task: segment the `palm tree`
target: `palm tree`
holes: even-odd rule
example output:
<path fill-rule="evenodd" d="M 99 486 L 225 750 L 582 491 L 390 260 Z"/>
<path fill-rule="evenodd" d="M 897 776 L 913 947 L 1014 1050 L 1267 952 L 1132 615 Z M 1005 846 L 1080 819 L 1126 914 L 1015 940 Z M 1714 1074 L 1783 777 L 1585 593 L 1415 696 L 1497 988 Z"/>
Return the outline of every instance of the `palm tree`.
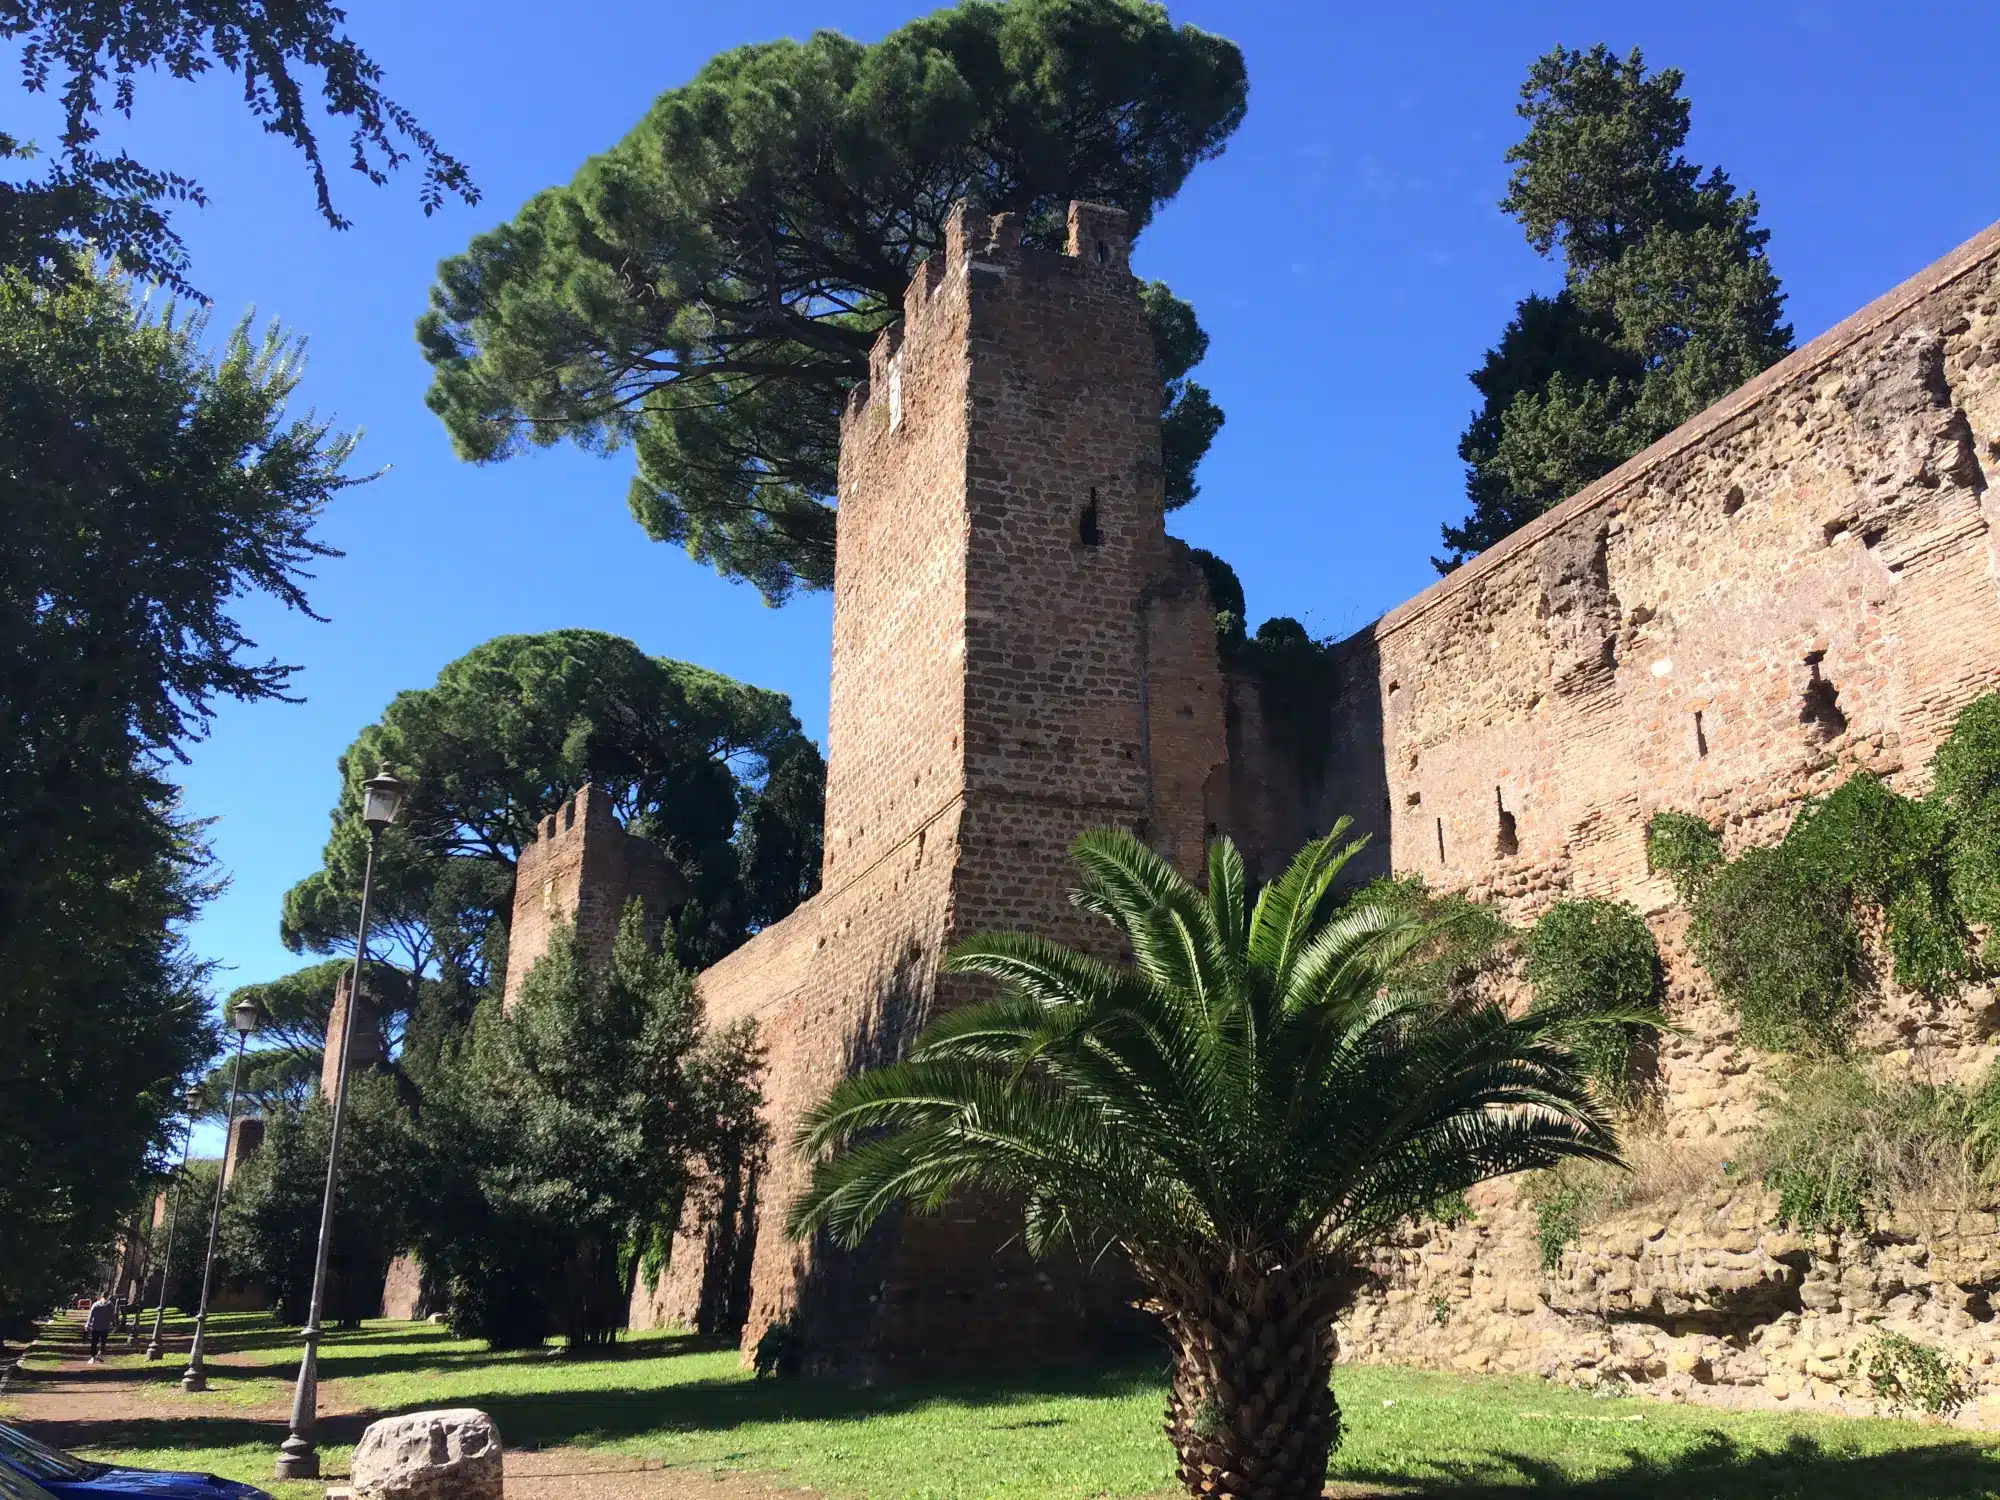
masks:
<path fill-rule="evenodd" d="M 997 1190 L 1024 1202 L 1026 1246 L 1038 1255 L 1061 1241 L 1121 1250 L 1148 1289 L 1175 1358 L 1165 1426 L 1190 1493 L 1247 1500 L 1318 1500 L 1341 1423 L 1331 1388 L 1335 1318 L 1356 1295 L 1368 1246 L 1476 1182 L 1573 1158 L 1618 1161 L 1611 1127 L 1547 1016 L 1511 1017 L 1492 1000 L 1411 988 L 1405 981 L 1449 934 L 1402 908 L 1328 899 L 1339 874 L 1364 841 L 1346 842 L 1346 819 L 1249 903 L 1242 858 L 1226 838 L 1209 846 L 1206 894 L 1125 832 L 1088 832 L 1073 849 L 1084 879 L 1071 899 L 1123 931 L 1135 958 L 1121 967 L 1027 934 L 975 936 L 954 950 L 951 969 L 998 978 L 1001 994 L 938 1016 L 906 1060 L 844 1080 L 802 1122 L 797 1144 L 817 1158 L 810 1186 L 788 1216 L 794 1237 L 823 1230 L 850 1246 L 896 1204 L 934 1211 L 959 1187 Z"/>

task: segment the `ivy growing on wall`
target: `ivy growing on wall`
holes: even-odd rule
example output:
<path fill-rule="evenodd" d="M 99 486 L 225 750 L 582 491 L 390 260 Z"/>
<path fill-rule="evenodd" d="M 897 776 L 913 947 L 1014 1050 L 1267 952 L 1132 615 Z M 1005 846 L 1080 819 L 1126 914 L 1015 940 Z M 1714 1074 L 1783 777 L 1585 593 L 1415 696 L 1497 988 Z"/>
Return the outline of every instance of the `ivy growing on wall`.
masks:
<path fill-rule="evenodd" d="M 1607 1099 L 1618 1103 L 1631 1097 L 1635 1050 L 1664 1019 L 1659 1009 L 1662 969 L 1655 941 L 1641 914 L 1630 904 L 1596 898 L 1559 902 L 1539 919 L 1526 937 L 1525 977 L 1535 989 L 1536 1009 L 1574 1016 L 1575 1024 L 1565 1029 L 1565 1039 L 1595 1086 Z M 1621 1015 L 1645 1018 L 1636 1022 L 1611 1019 Z"/>
<path fill-rule="evenodd" d="M 1933 761 L 1933 792 L 1922 800 L 1901 796 L 1871 772 L 1858 772 L 1830 795 L 1807 802 L 1781 843 L 1726 859 L 1715 831 L 1691 814 L 1658 813 L 1647 828 L 1652 867 L 1670 877 L 1691 915 L 1690 942 L 1721 996 L 1739 1012 L 1745 1041 L 1760 1048 L 1808 1053 L 1840 1052 L 1846 1043 L 1867 967 L 1862 935 L 1864 920 L 1879 921 L 1896 983 L 1935 997 L 1953 993 L 1994 957 L 1992 932 L 2000 915 L 2000 695 L 1986 695 L 1965 710 Z M 1989 929 L 1983 958 L 1974 924 Z"/>

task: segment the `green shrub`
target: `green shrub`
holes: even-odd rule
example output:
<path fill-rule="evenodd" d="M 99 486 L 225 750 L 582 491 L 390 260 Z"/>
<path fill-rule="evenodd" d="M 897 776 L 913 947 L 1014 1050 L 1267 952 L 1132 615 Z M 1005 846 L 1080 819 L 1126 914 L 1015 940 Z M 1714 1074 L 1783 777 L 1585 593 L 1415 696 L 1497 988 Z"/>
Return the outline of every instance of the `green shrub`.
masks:
<path fill-rule="evenodd" d="M 1957 1373 L 1938 1349 L 1896 1333 L 1877 1333 L 1849 1355 L 1849 1377 L 1865 1380 L 1876 1398 L 1899 1410 L 1917 1410 L 1935 1416 L 1947 1416 L 1963 1405 L 1970 1395 Z"/>
<path fill-rule="evenodd" d="M 803 1366 L 803 1345 L 796 1332 L 788 1322 L 779 1321 L 769 1325 L 759 1337 L 753 1353 L 753 1369 L 756 1378 L 778 1377 L 791 1378 L 800 1374 Z"/>
<path fill-rule="evenodd" d="M 1956 826 L 1950 873 L 1951 890 L 1965 918 L 1988 929 L 1983 961 L 2000 966 L 2000 694 L 1988 694 L 1967 707 L 1933 760 L 1933 798 L 1948 811 Z"/>
<path fill-rule="evenodd" d="M 1433 892 L 1421 874 L 1410 873 L 1376 879 L 1356 894 L 1355 905 L 1378 905 L 1438 924 L 1439 931 L 1408 972 L 1409 982 L 1418 989 L 1461 990 L 1498 965 L 1515 933 L 1492 907 L 1457 893 Z"/>
<path fill-rule="evenodd" d="M 1779 848 L 1750 849 L 1715 873 L 1694 905 L 1689 935 L 1693 948 L 1723 999 L 1731 1004 L 1741 1020 L 1743 1041 L 1758 1048 L 1815 1054 L 1841 1051 L 1851 1026 L 1863 954 L 1848 894 L 1816 882 Z"/>
<path fill-rule="evenodd" d="M 1805 804 L 1781 843 L 1726 860 L 1716 832 L 1694 815 L 1663 811 L 1648 823 L 1647 844 L 1652 867 L 1668 875 L 1691 916 L 1689 939 L 1720 994 L 1740 1014 L 1745 1042 L 1763 1048 L 1831 1055 L 1844 1049 L 1866 960 L 1857 915 L 1866 910 L 1880 916 L 1896 983 L 1935 998 L 1951 995 L 1996 955 L 1995 932 L 2000 929 L 2000 694 L 1989 694 L 1965 708 L 1932 762 L 1934 791 L 1924 800 L 1901 796 L 1871 772 L 1859 771 L 1833 793 Z M 1972 923 L 1988 927 L 1987 952 L 1976 952 Z"/>
<path fill-rule="evenodd" d="M 1779 1192 L 1778 1222 L 1806 1232 L 1858 1229 L 1894 1205 L 1969 1206 L 1986 1198 L 2000 1136 L 2000 1078 L 1993 1075 L 1971 1088 L 1906 1079 L 1882 1079 L 1850 1061 L 1797 1066 L 1784 1078 L 1782 1095 L 1766 1101 L 1766 1125 L 1753 1150 L 1765 1184 Z"/>
<path fill-rule="evenodd" d="M 1606 1098 L 1619 1102 L 1631 1096 L 1633 1050 L 1660 1017 L 1661 964 L 1654 938 L 1638 910 L 1627 903 L 1593 899 L 1560 902 L 1541 917 L 1527 937 L 1525 976 L 1535 989 L 1537 1009 L 1575 1017 L 1565 1037 L 1592 1082 Z M 1652 1023 L 1614 1022 L 1603 1018 L 1616 1015 L 1653 1017 Z"/>
<path fill-rule="evenodd" d="M 1884 914 L 1896 982 L 1936 997 L 1950 993 L 1972 975 L 1970 936 L 1950 889 L 1952 821 L 1944 805 L 1899 796 L 1871 772 L 1857 772 L 1837 790 L 1804 806 L 1781 847 L 1804 881 L 1826 890 L 1850 905 L 1869 905 Z"/>
<path fill-rule="evenodd" d="M 1692 904 L 1723 859 L 1720 838 L 1707 822 L 1692 814 L 1663 810 L 1649 821 L 1646 836 L 1650 868 L 1669 877 L 1684 903 Z"/>
<path fill-rule="evenodd" d="M 1558 1169 L 1535 1174 L 1529 1181 L 1523 1197 L 1536 1214 L 1539 1261 L 1544 1272 L 1553 1272 L 1559 1265 L 1564 1250 L 1577 1241 L 1592 1211 L 1599 1207 L 1603 1195 L 1601 1183 L 1590 1176 Z"/>

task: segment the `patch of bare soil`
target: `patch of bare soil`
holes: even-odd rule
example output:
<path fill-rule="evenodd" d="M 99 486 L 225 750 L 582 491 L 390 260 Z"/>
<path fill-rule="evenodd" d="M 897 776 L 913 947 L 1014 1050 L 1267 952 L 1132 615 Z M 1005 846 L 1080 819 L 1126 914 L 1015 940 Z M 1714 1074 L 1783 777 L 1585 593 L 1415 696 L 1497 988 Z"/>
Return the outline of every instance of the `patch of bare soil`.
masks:
<path fill-rule="evenodd" d="M 743 1473 L 668 1466 L 654 1460 L 622 1458 L 575 1449 L 557 1449 L 508 1453 L 504 1462 L 508 1500 L 682 1500 L 774 1500 L 782 1495 L 798 1500 L 820 1500 L 821 1492 L 810 1487 L 781 1485 L 773 1480 Z"/>

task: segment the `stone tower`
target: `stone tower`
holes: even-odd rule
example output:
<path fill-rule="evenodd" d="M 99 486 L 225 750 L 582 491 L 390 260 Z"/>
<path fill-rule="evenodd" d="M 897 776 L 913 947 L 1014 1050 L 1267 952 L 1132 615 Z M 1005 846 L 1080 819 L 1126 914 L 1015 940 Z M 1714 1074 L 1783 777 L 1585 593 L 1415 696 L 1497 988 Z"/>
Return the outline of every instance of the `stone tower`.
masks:
<path fill-rule="evenodd" d="M 644 903 L 653 934 L 686 900 L 685 883 L 657 845 L 624 829 L 618 822 L 606 793 L 588 784 L 539 823 L 537 837 L 519 852 L 502 1008 L 512 1008 L 534 963 L 547 951 L 551 930 L 559 922 L 573 922 L 584 953 L 597 965 L 608 961 L 625 904 L 635 896 Z"/>
<path fill-rule="evenodd" d="M 1105 1278 L 1027 1262 L 1010 1216 L 968 1205 L 887 1228 L 857 1255 L 787 1242 L 782 1219 L 806 1172 L 788 1146 L 797 1115 L 841 1076 L 902 1054 L 926 1018 L 968 993 L 940 967 L 955 940 L 985 929 L 1031 930 L 1102 949 L 1110 929 L 1071 908 L 1069 844 L 1090 827 L 1126 826 L 1192 869 L 1226 783 L 1223 706 L 1211 607 L 1194 559 L 1164 533 L 1158 373 L 1120 211 L 1072 205 L 1066 253 L 1023 248 L 1015 221 L 958 207 L 942 248 L 911 281 L 900 327 L 882 335 L 843 416 L 823 892 L 701 976 L 711 1025 L 755 1016 L 768 1057 L 764 1086 L 774 1143 L 761 1182 L 738 1184 L 724 1223 L 687 1221 L 664 1283 L 642 1290 L 634 1318 L 715 1325 L 718 1288 L 741 1287 L 747 1347 L 773 1322 L 791 1321 L 818 1362 L 864 1369 L 1081 1357 L 1130 1312 Z"/>
<path fill-rule="evenodd" d="M 327 1031 L 327 1041 L 323 1051 L 320 1092 L 330 1100 L 335 1095 L 342 1045 L 348 1046 L 347 1059 L 350 1077 L 384 1061 L 377 1004 L 374 996 L 365 985 L 356 1004 L 352 995 L 352 969 L 338 976 Z M 350 1023 L 356 1028 L 351 1043 L 343 1042 Z"/>

